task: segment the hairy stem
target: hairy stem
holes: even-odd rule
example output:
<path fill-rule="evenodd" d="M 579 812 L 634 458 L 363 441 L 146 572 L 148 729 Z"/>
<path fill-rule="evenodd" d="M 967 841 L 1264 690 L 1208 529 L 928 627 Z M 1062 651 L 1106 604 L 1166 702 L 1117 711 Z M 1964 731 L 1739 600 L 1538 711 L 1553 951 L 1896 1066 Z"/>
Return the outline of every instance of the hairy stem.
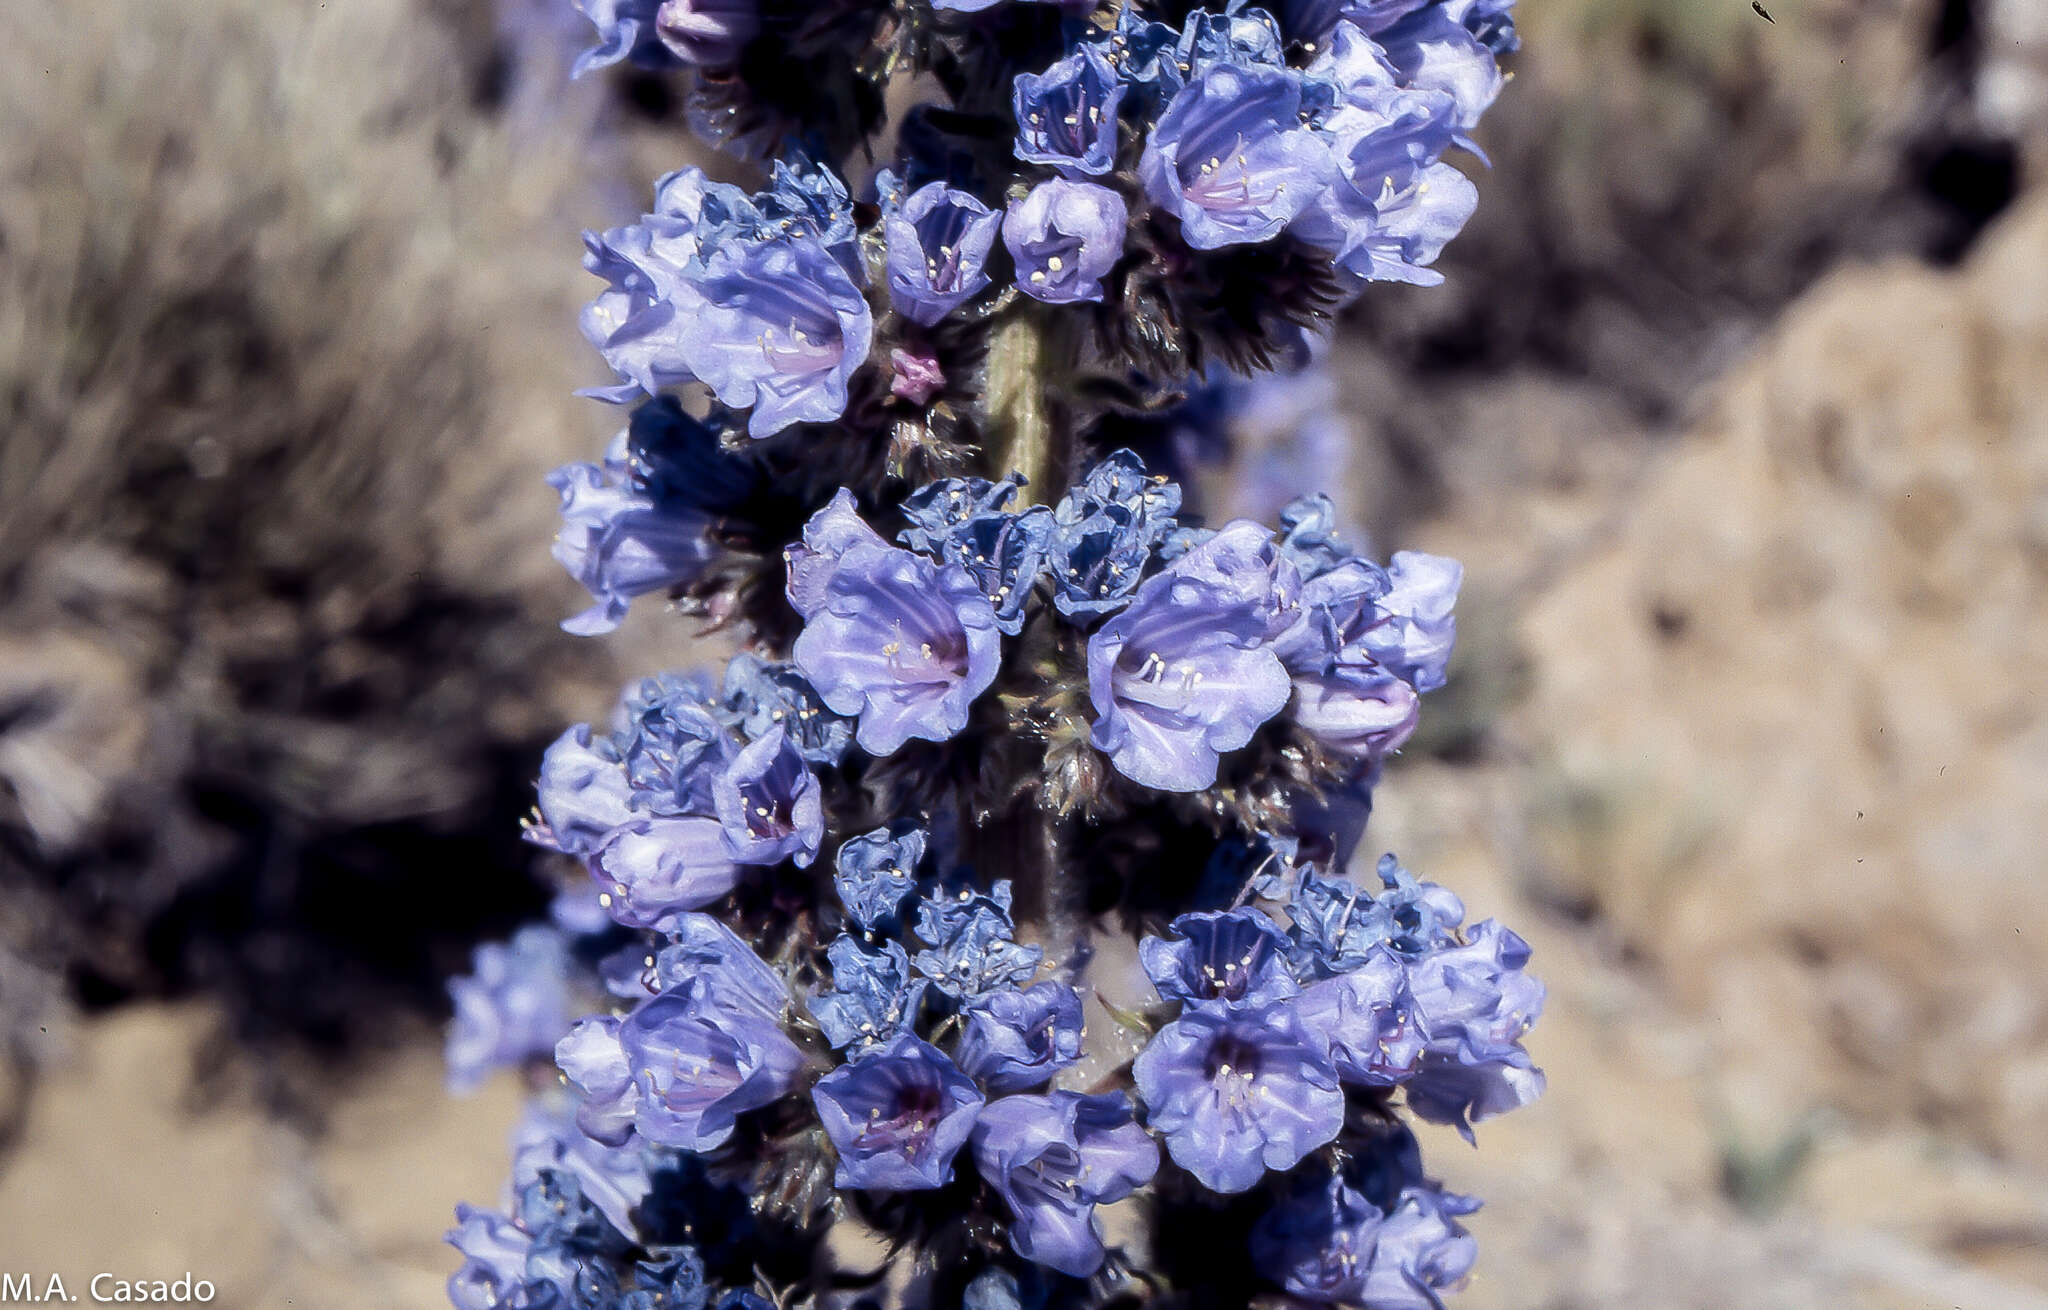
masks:
<path fill-rule="evenodd" d="M 1062 493 L 1074 462 L 1074 436 L 1064 416 L 1050 401 L 1073 368 L 1071 341 L 1027 303 L 1000 323 L 991 335 L 985 395 L 991 478 L 1018 472 L 1028 481 L 1022 497 L 1028 502 L 1049 503 Z M 1050 962 L 1058 970 L 1080 967 L 1084 960 L 1086 926 L 1085 891 L 1078 872 L 1069 866 L 1062 820 L 1035 799 L 1018 805 L 1009 820 L 983 829 L 985 866 L 1003 872 L 1014 884 L 1021 916 L 1035 925 Z"/>

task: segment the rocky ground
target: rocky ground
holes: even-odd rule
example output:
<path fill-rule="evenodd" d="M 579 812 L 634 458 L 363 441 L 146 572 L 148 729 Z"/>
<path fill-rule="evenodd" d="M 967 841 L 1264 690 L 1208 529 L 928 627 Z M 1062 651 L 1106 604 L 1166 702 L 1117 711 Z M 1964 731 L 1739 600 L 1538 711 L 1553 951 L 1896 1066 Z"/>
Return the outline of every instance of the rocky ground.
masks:
<path fill-rule="evenodd" d="M 1777 4 L 1777 45 L 1748 8 L 1579 0 L 1532 12 L 1532 47 L 1569 52 L 1529 66 L 1466 261 L 1436 300 L 1394 293 L 1354 324 L 1339 383 L 1359 434 L 1350 501 L 1383 542 L 1460 555 L 1470 579 L 1456 679 L 1387 785 L 1370 839 L 1526 933 L 1553 1000 L 1531 1043 L 1552 1079 L 1544 1102 L 1482 1130 L 1477 1153 L 1445 1133 L 1424 1144 L 1447 1179 L 1487 1198 L 1470 1310 L 2048 1309 L 2048 706 L 2048 194 L 2021 200 L 1974 243 L 1903 165 L 1926 118 L 1967 121 L 1948 167 L 1996 167 L 1986 123 L 2021 157 L 2038 149 L 2045 37 L 2024 0 L 2000 0 L 1959 41 L 1981 74 L 1945 92 L 1906 38 L 1944 19 L 1929 5 Z M 437 1307 L 452 1255 L 437 1240 L 457 1200 L 494 1197 L 519 1089 L 503 1080 L 469 1101 L 445 1096 L 431 1024 L 403 1016 L 351 1060 L 316 1062 L 255 1047 L 217 998 L 138 1002 L 88 1016 L 22 944 L 38 922 L 11 900 L 0 977 L 8 1053 L 0 1089 L 0 1271 L 212 1279 L 223 1307 Z M 438 449 L 491 434 L 436 478 L 425 552 L 378 556 L 401 581 L 418 570 L 536 612 L 493 633 L 542 628 L 567 600 L 541 554 L 549 508 L 532 475 L 598 441 L 602 424 L 561 396 L 577 380 L 559 245 L 579 185 L 530 153 L 565 124 L 527 92 L 440 170 L 455 199 L 399 222 L 309 159 L 294 174 L 322 214 L 375 213 L 412 236 L 386 255 L 415 280 L 462 249 L 514 252 L 435 288 L 476 352 L 456 361 L 485 397 L 435 407 Z M 182 727 L 217 666 L 104 633 L 145 629 L 112 599 L 83 604 L 48 560 L 6 581 L 5 680 L 42 667 L 81 687 L 31 740 L 0 730 L 0 774 L 44 799 L 43 829 L 133 797 L 120 784 Z M 497 653 L 448 675 L 557 659 L 547 698 L 458 699 L 451 713 L 499 714 L 506 743 L 602 702 L 609 658 L 499 638 Z M 458 50 L 398 39 L 383 0 L 316 23 L 327 68 L 430 67 Z M 379 177 L 417 173 L 455 109 L 404 103 Z M 374 96 L 293 130 L 335 152 L 393 109 Z M 637 670 L 673 659 L 644 625 L 615 656 Z M 359 336 L 408 296 L 343 303 Z M 1724 136 L 1725 149 L 1675 176 L 1669 160 Z M 144 715 L 137 695 L 204 674 Z M 1645 49 L 1611 76 L 1623 29 Z"/>

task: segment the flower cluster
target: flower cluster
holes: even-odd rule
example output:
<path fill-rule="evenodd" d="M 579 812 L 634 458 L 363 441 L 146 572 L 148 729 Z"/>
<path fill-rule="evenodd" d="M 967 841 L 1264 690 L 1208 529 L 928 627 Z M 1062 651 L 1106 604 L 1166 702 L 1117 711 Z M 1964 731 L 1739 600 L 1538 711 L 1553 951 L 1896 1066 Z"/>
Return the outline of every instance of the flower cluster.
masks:
<path fill-rule="evenodd" d="M 528 838 L 577 874 L 546 922 L 482 949 L 452 989 L 449 1082 L 465 1090 L 503 1067 L 554 1073 L 514 1140 L 512 1182 L 496 1209 L 458 1212 L 458 1310 L 751 1310 L 859 1304 L 937 1310 L 1070 1310 L 1128 1303 L 1219 1310 L 1261 1301 L 1434 1308 L 1472 1266 L 1471 1202 L 1431 1183 L 1401 1115 L 1461 1130 L 1534 1099 L 1544 1085 L 1521 1041 L 1543 1004 L 1524 940 L 1386 858 L 1369 886 L 1345 876 L 1385 764 L 1414 734 L 1423 697 L 1450 678 L 1460 566 L 1416 551 L 1378 562 L 1347 542 L 1327 494 L 1272 498 L 1278 522 L 1204 514 L 1194 467 L 1247 427 L 1312 428 L 1296 445 L 1342 447 L 1326 394 L 1261 375 L 1326 354 L 1329 315 L 1373 281 L 1423 282 L 1477 199 L 1460 166 L 1515 43 L 1510 0 L 1120 0 L 575 0 L 599 33 L 580 70 L 627 63 L 674 82 L 693 128 L 757 168 L 753 190 L 687 167 L 658 181 L 648 213 L 587 239 L 585 265 L 603 284 L 582 325 L 611 379 L 588 394 L 633 409 L 600 461 L 562 467 L 556 557 L 593 598 L 570 631 L 609 632 L 639 597 L 666 598 L 734 640 L 722 675 L 663 674 L 631 685 L 608 722 L 573 727 L 545 751 Z M 1116 960 L 1133 952 L 1157 999 L 1118 997 Z M 1196 1230 L 1228 1236 L 1197 1253 L 1175 1245 Z"/>

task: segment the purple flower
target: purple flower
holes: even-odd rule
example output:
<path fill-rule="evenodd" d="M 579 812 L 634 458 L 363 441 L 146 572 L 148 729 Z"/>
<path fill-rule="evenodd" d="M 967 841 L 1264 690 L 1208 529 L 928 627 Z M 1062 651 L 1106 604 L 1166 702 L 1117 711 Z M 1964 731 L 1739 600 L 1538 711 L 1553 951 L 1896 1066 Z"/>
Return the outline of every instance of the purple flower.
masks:
<path fill-rule="evenodd" d="M 943 742 L 966 728 L 971 704 L 993 681 L 999 666 L 1001 638 L 994 611 L 973 578 L 956 566 L 939 566 L 909 551 L 888 546 L 862 525 L 855 533 L 843 521 L 853 517 L 850 495 L 842 491 L 839 499 L 815 516 L 806 529 L 804 548 L 791 548 L 789 596 L 807 621 L 793 648 L 794 660 L 833 711 L 860 719 L 855 736 L 864 750 L 877 757 L 892 754 L 912 738 Z"/>
<path fill-rule="evenodd" d="M 1418 1178 L 1382 1203 L 1339 1176 L 1319 1170 L 1304 1177 L 1259 1223 L 1252 1235 L 1253 1256 L 1260 1270 L 1294 1296 L 1320 1303 L 1370 1306 L 1377 1310 L 1442 1310 L 1439 1292 L 1457 1287 L 1469 1272 L 1476 1257 L 1476 1245 L 1455 1219 L 1477 1208 L 1477 1202 L 1442 1191 Z"/>
<path fill-rule="evenodd" d="M 728 852 L 734 860 L 752 864 L 774 864 L 786 858 L 805 868 L 814 860 L 823 837 L 822 801 L 819 783 L 783 727 L 777 725 L 738 753 L 715 783 L 713 793 Z"/>
<path fill-rule="evenodd" d="M 1162 791 L 1195 791 L 1214 783 L 1221 753 L 1247 745 L 1259 726 L 1279 712 L 1290 696 L 1290 678 L 1272 643 L 1292 623 L 1298 604 L 1298 580 L 1264 527 L 1242 520 L 1230 524 L 1142 584 L 1129 608 L 1111 618 L 1089 640 L 1087 651 L 1091 698 L 1098 715 L 1091 739 L 1127 778 Z"/>
<path fill-rule="evenodd" d="M 1172 528 L 1181 505 L 1181 487 L 1165 478 L 1148 475 L 1140 458 L 1129 450 L 1117 450 L 1100 461 L 1079 484 L 1070 489 L 1055 509 L 1048 545 L 1049 562 L 1055 583 L 1054 605 L 1062 615 L 1081 620 L 1120 610 L 1138 585 L 1154 552 Z"/>
<path fill-rule="evenodd" d="M 1345 1102 L 1335 1071 L 1296 1017 L 1291 1005 L 1283 1001 L 1258 1009 L 1192 1008 L 1155 1035 L 1133 1063 L 1132 1074 L 1152 1128 L 1163 1136 L 1173 1160 L 1213 1191 L 1236 1194 L 1254 1186 L 1267 1169 L 1286 1170 L 1336 1136 L 1343 1123 Z"/>
<path fill-rule="evenodd" d="M 967 1142 L 984 1101 L 981 1091 L 939 1051 L 910 1033 L 902 1033 L 872 1054 L 829 1073 L 814 1086 L 813 1097 L 822 1126 L 840 1157 L 835 1179 L 836 1187 L 900 1191 L 940 1188 L 951 1178 L 953 1159 Z"/>
<path fill-rule="evenodd" d="M 930 353 L 892 347 L 890 359 L 891 369 L 891 395 L 919 407 L 926 405 L 944 389 L 946 381 L 944 372 L 936 356 Z"/>
<path fill-rule="evenodd" d="M 654 35 L 654 14 L 660 0 L 574 0 L 576 8 L 588 17 L 597 30 L 597 44 L 581 53 L 573 65 L 572 76 L 581 77 L 589 72 L 630 58 L 636 63 L 657 66 L 666 61 L 666 55 Z"/>
<path fill-rule="evenodd" d="M 1217 1001 L 1230 1005 L 1258 1005 L 1295 995 L 1300 989 L 1286 963 L 1288 938 L 1270 918 L 1255 908 L 1187 914 L 1174 919 L 1172 927 L 1182 940 L 1174 941 L 1149 936 L 1140 941 L 1139 958 L 1162 998 L 1192 1004 Z"/>
<path fill-rule="evenodd" d="M 686 987 L 667 991 L 643 1003 L 624 1020 L 584 1020 L 557 1049 L 558 1064 L 587 1097 L 578 1121 L 596 1139 L 613 1145 L 623 1141 L 626 1124 L 651 1142 L 692 1151 L 710 1150 L 731 1135 L 737 1115 L 773 1102 L 791 1090 L 805 1058 L 775 1020 L 762 1016 L 754 1006 L 704 994 L 716 989 Z"/>
<path fill-rule="evenodd" d="M 1151 1180 L 1159 1164 L 1158 1147 L 1134 1120 L 1123 1094 L 1091 1096 L 1058 1090 L 1048 1095 L 1010 1096 L 987 1105 L 975 1126 L 973 1141 L 978 1170 L 1015 1215 L 1010 1232 L 1012 1246 L 1022 1257 L 1075 1277 L 1088 1277 L 1101 1267 L 1106 1253 L 1093 1207 L 1123 1199 Z"/>
<path fill-rule="evenodd" d="M 885 216 L 888 282 L 893 306 L 906 317 L 926 327 L 935 324 L 990 284 L 985 265 L 1003 218 L 969 193 L 933 181 L 915 192 Z"/>
<path fill-rule="evenodd" d="M 1026 989 L 998 990 L 979 997 L 964 1010 L 965 1024 L 955 1052 L 956 1063 L 992 1093 L 1001 1094 L 1039 1087 L 1080 1059 L 1083 1018 L 1081 1000 L 1072 987 L 1048 980 Z"/>
<path fill-rule="evenodd" d="M 832 1047 L 860 1052 L 893 1038 L 914 1018 L 927 982 L 912 977 L 908 954 L 901 945 L 892 941 L 869 947 L 843 933 L 827 949 L 834 987 L 811 1000 L 809 1008 Z"/>
<path fill-rule="evenodd" d="M 1019 131 L 1015 149 L 1017 159 L 1055 168 L 1065 177 L 1102 175 L 1113 167 L 1118 143 L 1118 113 L 1126 88 L 1118 82 L 1116 70 L 1097 47 L 1083 44 L 1041 74 L 1020 73 L 1014 83 L 1013 104 Z"/>
<path fill-rule="evenodd" d="M 1003 239 L 1016 264 L 1017 286 L 1036 299 L 1054 304 L 1101 300 L 1104 293 L 1102 281 L 1123 254 L 1127 207 L 1122 197 L 1103 186 L 1057 178 L 1036 185 L 1025 197 L 1011 202 L 1003 221 Z"/>
<path fill-rule="evenodd" d="M 560 931 L 548 925 L 531 925 L 519 931 L 509 942 L 479 945 L 473 956 L 472 972 L 448 983 L 455 1011 L 445 1046 L 449 1090 L 459 1093 L 474 1091 L 492 1071 L 548 1055 L 572 1024 L 569 943 Z"/>
<path fill-rule="evenodd" d="M 1319 196 L 1336 173 L 1328 146 L 1302 123 L 1302 90 L 1299 75 L 1285 69 L 1213 64 L 1179 92 L 1154 129 L 1139 164 L 1139 175 L 1154 202 L 1181 220 L 1185 241 L 1198 250 L 1271 240 Z"/>
<path fill-rule="evenodd" d="M 1361 645 L 1381 664 L 1423 693 L 1444 685 L 1457 630 L 1453 610 L 1462 578 L 1462 566 L 1454 559 L 1417 552 L 1396 552 L 1389 566 L 1390 590 L 1375 603 L 1384 620 L 1362 635 Z"/>
<path fill-rule="evenodd" d="M 448 1279 L 447 1292 L 455 1310 L 499 1310 L 508 1294 L 525 1282 L 527 1258 L 533 1239 L 505 1215 L 460 1203 L 456 1209 L 458 1227 L 447 1232 L 444 1239 L 465 1257 L 462 1266 Z"/>
<path fill-rule="evenodd" d="M 613 828 L 633 818 L 630 782 L 615 747 L 607 738 L 593 738 L 589 725 L 576 725 L 555 741 L 544 755 L 539 776 L 537 806 L 541 822 L 528 830 L 529 839 L 537 844 L 578 858 L 590 856 Z"/>
<path fill-rule="evenodd" d="M 850 919 L 865 932 L 884 931 L 895 923 L 903 903 L 916 886 L 917 872 L 927 845 L 924 831 L 909 823 L 900 823 L 847 840 L 836 853 L 834 887 Z"/>
<path fill-rule="evenodd" d="M 663 0 L 655 16 L 656 33 L 665 47 L 685 64 L 718 66 L 736 61 L 743 46 L 760 31 L 758 0 Z"/>
<path fill-rule="evenodd" d="M 747 427 L 752 437 L 767 437 L 796 422 L 824 422 L 839 418 L 847 405 L 849 380 L 868 356 L 873 323 L 866 300 L 840 263 L 814 238 L 785 238 L 749 244 L 724 243 L 710 253 L 691 287 L 702 303 L 686 316 L 679 328 L 690 370 L 728 406 L 753 407 Z"/>
<path fill-rule="evenodd" d="M 602 890 L 600 899 L 614 919 L 628 927 L 664 929 L 682 913 L 708 906 L 731 892 L 742 874 L 724 829 L 717 819 L 700 815 L 634 818 L 612 830 L 588 860 L 591 877 Z"/>

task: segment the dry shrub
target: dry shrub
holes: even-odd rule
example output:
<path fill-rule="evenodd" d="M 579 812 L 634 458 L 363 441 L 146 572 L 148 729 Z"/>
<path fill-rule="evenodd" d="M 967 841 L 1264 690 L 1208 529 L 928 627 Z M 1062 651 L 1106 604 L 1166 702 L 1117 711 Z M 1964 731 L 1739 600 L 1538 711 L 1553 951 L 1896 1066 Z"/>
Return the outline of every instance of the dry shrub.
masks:
<path fill-rule="evenodd" d="M 593 447 L 588 423 L 571 415 L 573 225 L 555 216 L 573 175 L 530 121 L 515 136 L 477 108 L 477 60 L 451 24 L 406 0 L 303 6 L 259 0 L 108 0 L 62 11 L 0 10 L 0 399 L 0 941 L 68 975 L 86 1001 L 205 987 L 229 999 L 246 1035 L 289 1033 L 338 1042 L 387 1025 L 393 1005 L 430 1000 L 469 938 L 530 911 L 537 897 L 516 838 L 532 764 L 580 657 L 548 622 L 568 601 L 544 554 L 550 499 L 537 471 Z"/>

